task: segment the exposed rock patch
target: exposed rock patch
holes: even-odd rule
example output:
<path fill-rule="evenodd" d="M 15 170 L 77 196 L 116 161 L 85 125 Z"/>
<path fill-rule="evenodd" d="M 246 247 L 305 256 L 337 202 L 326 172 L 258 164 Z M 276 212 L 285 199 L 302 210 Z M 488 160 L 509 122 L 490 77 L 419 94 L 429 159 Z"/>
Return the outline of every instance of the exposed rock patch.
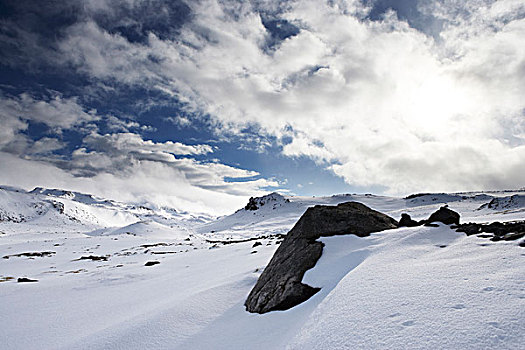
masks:
<path fill-rule="evenodd" d="M 525 195 L 511 195 L 513 196 L 501 197 L 496 197 L 492 199 L 489 203 L 486 203 L 479 207 L 478 210 L 486 209 L 499 210 L 505 210 L 521 208 L 525 207 Z"/>
<path fill-rule="evenodd" d="M 37 282 L 39 281 L 35 279 L 31 279 L 23 277 L 22 278 L 18 278 L 17 281 L 18 283 L 33 282 Z"/>
<path fill-rule="evenodd" d="M 493 241 L 499 241 L 504 240 L 508 241 L 513 240 L 517 240 L 525 236 L 525 221 L 520 221 L 516 222 L 495 222 L 487 224 L 469 223 L 459 225 L 455 228 L 457 232 L 463 232 L 468 235 L 472 235 L 480 233 L 489 233 L 493 235 L 478 235 L 478 237 L 489 238 Z"/>
<path fill-rule="evenodd" d="M 98 256 L 90 255 L 88 256 L 83 256 L 79 258 L 74 260 L 75 261 L 84 260 L 101 261 L 106 261 L 108 260 L 108 256 Z"/>
<path fill-rule="evenodd" d="M 16 254 L 9 255 L 3 256 L 3 259 L 8 259 L 12 257 L 27 257 L 31 258 L 38 257 L 48 257 L 52 256 L 57 253 L 56 252 L 50 251 L 45 251 L 41 252 L 28 252 Z"/>
<path fill-rule="evenodd" d="M 313 267 L 321 256 L 324 244 L 315 240 L 321 237 L 337 235 L 353 234 L 361 237 L 368 236 L 370 233 L 395 228 L 399 225 L 396 220 L 382 213 L 375 211 L 360 203 L 354 202 L 348 202 L 333 206 L 317 206 L 308 208 L 295 225 L 287 234 L 266 268 L 258 280 L 245 302 L 246 310 L 255 313 L 264 313 L 275 310 L 285 310 L 304 302 L 321 289 L 301 283 L 303 277 L 306 271 Z"/>
<path fill-rule="evenodd" d="M 284 198 L 281 194 L 275 192 L 268 195 L 260 197 L 250 197 L 248 204 L 243 208 L 247 211 L 253 211 L 257 210 L 262 207 L 271 203 L 273 203 L 273 208 L 274 210 L 279 203 L 290 203 L 289 199 Z"/>
<path fill-rule="evenodd" d="M 163 246 L 168 246 L 172 244 L 164 243 L 160 242 L 162 243 L 146 244 L 141 245 L 142 248 L 147 248 Z"/>
<path fill-rule="evenodd" d="M 256 240 L 269 239 L 273 239 L 275 238 L 280 239 L 284 237 L 284 235 L 280 234 L 271 234 L 273 235 L 268 235 L 253 237 L 248 238 L 244 239 L 240 239 L 234 240 L 236 239 L 220 240 L 212 240 L 208 239 L 204 240 L 208 243 L 219 244 L 227 245 L 230 244 L 242 243 Z"/>
<path fill-rule="evenodd" d="M 149 261 L 145 263 L 145 266 L 153 266 L 161 263 L 158 261 Z"/>

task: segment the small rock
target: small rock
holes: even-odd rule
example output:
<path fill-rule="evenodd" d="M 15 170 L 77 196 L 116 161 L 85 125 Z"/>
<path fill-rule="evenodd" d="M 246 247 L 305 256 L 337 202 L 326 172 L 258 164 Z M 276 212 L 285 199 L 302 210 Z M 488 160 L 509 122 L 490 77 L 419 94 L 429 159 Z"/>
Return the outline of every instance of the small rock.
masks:
<path fill-rule="evenodd" d="M 161 263 L 158 261 L 149 261 L 145 263 L 145 266 L 151 266 L 156 265 Z"/>
<path fill-rule="evenodd" d="M 258 247 L 256 246 L 260 246 L 263 244 L 260 242 L 255 242 L 252 247 L 253 248 Z"/>
<path fill-rule="evenodd" d="M 402 227 L 413 227 L 421 225 L 422 223 L 416 221 L 411 218 L 409 214 L 405 213 L 403 213 L 399 222 L 399 226 Z"/>

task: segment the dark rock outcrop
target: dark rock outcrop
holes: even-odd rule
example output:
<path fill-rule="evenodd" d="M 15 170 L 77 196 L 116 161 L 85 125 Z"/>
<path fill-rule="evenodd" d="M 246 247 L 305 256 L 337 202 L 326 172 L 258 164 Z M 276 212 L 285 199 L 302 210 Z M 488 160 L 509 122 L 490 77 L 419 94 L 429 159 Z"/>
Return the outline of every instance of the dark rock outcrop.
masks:
<path fill-rule="evenodd" d="M 255 313 L 264 313 L 275 310 L 286 310 L 305 301 L 321 289 L 312 287 L 301 282 L 306 271 L 313 267 L 321 256 L 324 243 L 316 241 L 319 237 L 338 235 L 353 234 L 361 237 L 366 236 L 373 232 L 396 228 L 398 224 L 396 220 L 382 213 L 375 211 L 360 203 L 354 202 L 348 202 L 333 206 L 317 206 L 308 208 L 295 225 L 289 232 L 256 283 L 245 302 L 246 310 Z"/>
<path fill-rule="evenodd" d="M 266 205 L 271 206 L 272 209 L 276 209 L 278 207 L 290 202 L 289 199 L 285 198 L 280 194 L 276 192 L 260 197 L 251 197 L 248 202 L 244 209 L 244 210 L 249 211 L 255 211 Z"/>
<path fill-rule="evenodd" d="M 248 211 L 254 211 L 260 208 L 258 206 L 256 200 L 256 199 L 252 197 L 250 197 L 249 201 L 246 205 L 244 209 Z"/>
<path fill-rule="evenodd" d="M 411 218 L 409 214 L 403 213 L 399 222 L 399 227 L 412 227 L 421 225 L 424 223 L 416 221 Z"/>
<path fill-rule="evenodd" d="M 460 214 L 452 210 L 445 206 L 444 206 L 440 208 L 440 209 L 433 213 L 431 215 L 426 221 L 425 224 L 429 224 L 435 222 L 441 222 L 447 225 L 451 225 L 454 224 L 459 225 L 460 215 Z"/>
<path fill-rule="evenodd" d="M 489 233 L 493 235 L 480 235 L 477 237 L 489 238 L 493 241 L 499 241 L 504 240 L 508 241 L 513 240 L 517 240 L 525 236 L 525 221 L 520 221 L 516 222 L 494 222 L 486 224 L 473 223 L 469 223 L 458 225 L 456 229 L 457 232 L 463 232 L 470 235 L 481 233 Z"/>
<path fill-rule="evenodd" d="M 158 261 L 149 261 L 147 262 L 146 262 L 144 266 L 153 266 L 161 263 Z"/>
<path fill-rule="evenodd" d="M 409 214 L 403 213 L 399 222 L 399 227 L 412 227 L 424 225 L 427 226 L 438 227 L 438 225 L 432 223 L 437 222 L 441 222 L 445 224 L 450 225 L 455 224 L 459 226 L 460 214 L 450 209 L 446 206 L 443 206 L 435 212 L 431 214 L 429 218 L 425 220 L 416 221 L 411 218 Z"/>
<path fill-rule="evenodd" d="M 56 252 L 50 251 L 44 251 L 42 252 L 30 252 L 15 254 L 3 256 L 3 259 L 8 259 L 11 257 L 27 257 L 31 258 L 40 257 L 48 257 L 52 256 L 56 254 Z"/>

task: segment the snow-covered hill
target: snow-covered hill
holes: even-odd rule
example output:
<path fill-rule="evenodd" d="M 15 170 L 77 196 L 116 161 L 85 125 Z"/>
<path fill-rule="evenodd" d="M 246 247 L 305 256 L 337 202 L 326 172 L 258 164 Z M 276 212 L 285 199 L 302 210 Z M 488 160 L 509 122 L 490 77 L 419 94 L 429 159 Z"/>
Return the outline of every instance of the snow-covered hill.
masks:
<path fill-rule="evenodd" d="M 286 234 L 308 207 L 316 205 L 336 205 L 343 202 L 354 201 L 360 202 L 374 209 L 399 219 L 402 213 L 408 213 L 414 218 L 418 220 L 426 218 L 441 206 L 445 204 L 462 215 L 462 222 L 486 222 L 500 220 L 507 221 L 525 219 L 525 190 L 522 195 L 515 195 L 508 197 L 505 192 L 441 194 L 416 194 L 404 198 L 380 196 L 368 194 L 343 194 L 324 197 L 311 197 L 285 196 L 275 193 L 252 199 L 245 208 L 239 210 L 233 214 L 199 226 L 194 229 L 200 233 L 218 238 L 236 240 L 248 237 L 265 236 L 271 234 Z"/>
<path fill-rule="evenodd" d="M 306 273 L 304 282 L 322 289 L 313 298 L 291 309 L 260 315 L 244 311 L 244 300 L 281 241 L 281 235 L 286 234 L 308 207 L 319 204 L 332 205 L 349 201 L 358 201 L 398 219 L 404 211 L 419 221 L 444 204 L 461 214 L 462 223 L 525 220 L 524 192 L 461 193 L 457 194 L 422 194 L 401 198 L 359 194 L 348 194 L 317 198 L 285 196 L 275 193 L 250 200 L 247 206 L 230 215 L 217 219 L 144 204 L 124 203 L 68 191 L 41 189 L 31 191 L 2 187 L 0 193 L 0 310 L 5 321 L 0 328 L 3 349 L 218 349 L 381 349 L 404 348 L 433 349 L 521 349 L 525 332 L 525 248 L 519 246 L 520 241 L 491 241 L 479 235 L 466 236 L 445 226 L 402 228 L 373 234 L 369 237 L 343 236 L 321 238 L 326 247 L 317 265 Z M 39 282 L 17 283 L 19 278 L 35 279 Z"/>

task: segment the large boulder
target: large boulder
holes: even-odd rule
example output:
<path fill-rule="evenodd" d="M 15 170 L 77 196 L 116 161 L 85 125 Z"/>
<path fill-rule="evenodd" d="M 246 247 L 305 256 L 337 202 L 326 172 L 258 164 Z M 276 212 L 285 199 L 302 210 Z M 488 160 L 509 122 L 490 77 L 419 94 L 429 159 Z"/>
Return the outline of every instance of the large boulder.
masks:
<path fill-rule="evenodd" d="M 373 232 L 396 228 L 398 224 L 396 220 L 386 215 L 371 209 L 361 203 L 353 202 L 348 202 L 333 206 L 315 206 L 308 209 L 288 233 L 255 285 L 245 302 L 246 310 L 255 313 L 264 313 L 275 310 L 285 310 L 299 304 L 308 299 L 321 289 L 306 285 L 301 282 L 306 271 L 313 267 L 321 256 L 324 244 L 315 240 L 321 237 L 337 235 L 353 234 L 361 237 L 366 236 Z"/>
<path fill-rule="evenodd" d="M 440 209 L 433 213 L 431 215 L 426 221 L 426 224 L 430 224 L 434 222 L 441 222 L 447 225 L 456 224 L 454 225 L 459 225 L 460 218 L 460 214 L 452 210 L 445 206 L 444 206 L 440 208 Z"/>

